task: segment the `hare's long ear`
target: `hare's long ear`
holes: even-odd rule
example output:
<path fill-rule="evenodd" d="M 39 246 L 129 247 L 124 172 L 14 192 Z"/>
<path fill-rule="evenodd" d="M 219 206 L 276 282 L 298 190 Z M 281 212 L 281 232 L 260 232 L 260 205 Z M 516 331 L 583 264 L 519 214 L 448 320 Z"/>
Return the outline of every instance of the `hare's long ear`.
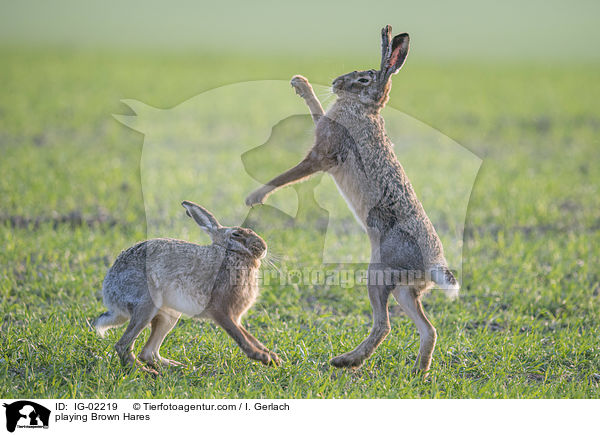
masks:
<path fill-rule="evenodd" d="M 182 205 L 186 210 L 186 214 L 194 219 L 198 225 L 212 237 L 213 235 L 217 233 L 221 226 L 216 219 L 211 213 L 201 206 L 189 201 L 183 201 Z"/>
<path fill-rule="evenodd" d="M 386 63 L 390 56 L 391 52 L 391 36 L 392 28 L 390 25 L 386 25 L 381 32 L 382 43 L 381 44 L 382 51 L 380 71 L 384 71 L 386 68 Z"/>
<path fill-rule="evenodd" d="M 382 77 L 387 80 L 392 75 L 398 72 L 404 64 L 409 51 L 409 35 L 405 33 L 400 34 L 391 39 L 391 27 L 389 25 L 382 29 L 382 49 L 381 72 Z"/>

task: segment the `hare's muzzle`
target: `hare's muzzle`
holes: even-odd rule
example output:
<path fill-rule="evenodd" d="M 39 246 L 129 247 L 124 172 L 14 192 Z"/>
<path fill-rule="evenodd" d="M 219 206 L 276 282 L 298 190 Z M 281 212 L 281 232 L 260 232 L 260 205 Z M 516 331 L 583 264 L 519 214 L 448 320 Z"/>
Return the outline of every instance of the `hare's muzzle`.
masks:
<path fill-rule="evenodd" d="M 265 258 L 267 254 L 267 246 L 264 242 L 260 241 L 256 241 L 251 248 L 251 250 L 256 257 L 256 258 L 261 259 Z"/>

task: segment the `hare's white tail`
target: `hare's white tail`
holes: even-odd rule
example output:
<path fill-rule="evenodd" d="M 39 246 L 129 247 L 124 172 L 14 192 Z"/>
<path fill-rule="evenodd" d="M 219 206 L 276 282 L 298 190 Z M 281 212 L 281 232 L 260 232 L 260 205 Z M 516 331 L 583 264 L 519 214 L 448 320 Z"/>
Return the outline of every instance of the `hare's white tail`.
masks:
<path fill-rule="evenodd" d="M 431 279 L 438 287 L 444 291 L 447 297 L 454 299 L 458 297 L 460 286 L 458 282 L 450 270 L 445 266 L 436 266 L 430 269 L 430 273 Z"/>
<path fill-rule="evenodd" d="M 116 327 L 124 323 L 127 319 L 127 317 L 119 313 L 112 311 L 107 311 L 100 315 L 95 321 L 93 325 L 98 335 L 102 338 L 104 338 L 106 331 L 111 328 Z"/>

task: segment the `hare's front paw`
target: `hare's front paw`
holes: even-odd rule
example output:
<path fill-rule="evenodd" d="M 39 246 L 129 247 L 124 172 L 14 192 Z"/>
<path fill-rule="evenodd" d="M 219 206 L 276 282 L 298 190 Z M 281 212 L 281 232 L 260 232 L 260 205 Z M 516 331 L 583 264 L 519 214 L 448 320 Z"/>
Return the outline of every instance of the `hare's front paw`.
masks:
<path fill-rule="evenodd" d="M 267 366 L 274 365 L 280 366 L 280 360 L 278 356 L 274 353 L 270 351 L 266 350 L 259 350 L 261 351 L 251 352 L 247 355 L 252 359 L 256 360 Z"/>
<path fill-rule="evenodd" d="M 279 366 L 281 365 L 281 361 L 277 354 L 271 351 L 269 351 L 269 355 L 271 359 L 271 361 L 274 365 Z"/>
<path fill-rule="evenodd" d="M 252 359 L 260 362 L 265 365 L 269 365 L 273 363 L 269 354 L 270 353 L 261 350 L 259 351 L 255 351 L 247 353 L 248 357 Z"/>
<path fill-rule="evenodd" d="M 306 78 L 300 75 L 297 75 L 292 78 L 290 83 L 295 90 L 297 94 L 304 98 L 306 96 L 310 94 L 312 90 L 312 88 L 310 84 Z"/>
<path fill-rule="evenodd" d="M 349 352 L 338 356 L 331 359 L 330 364 L 338 368 L 357 368 L 361 366 L 365 358 L 354 352 Z"/>
<path fill-rule="evenodd" d="M 263 203 L 265 198 L 265 194 L 263 193 L 262 189 L 258 189 L 248 195 L 245 201 L 246 205 L 251 207 L 258 204 L 262 204 Z"/>

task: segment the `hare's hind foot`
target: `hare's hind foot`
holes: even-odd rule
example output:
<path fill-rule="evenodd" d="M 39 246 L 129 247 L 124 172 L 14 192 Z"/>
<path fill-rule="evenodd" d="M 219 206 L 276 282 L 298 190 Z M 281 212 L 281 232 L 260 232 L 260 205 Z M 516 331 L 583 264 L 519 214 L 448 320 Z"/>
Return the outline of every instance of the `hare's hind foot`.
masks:
<path fill-rule="evenodd" d="M 144 364 L 140 361 L 136 361 L 136 362 L 132 367 L 136 370 L 153 375 L 154 376 L 158 376 L 159 372 L 153 368 Z"/>
<path fill-rule="evenodd" d="M 179 367 L 185 365 L 177 361 L 162 357 L 158 354 L 153 354 L 147 355 L 140 353 L 139 358 L 141 361 L 154 368 L 159 369 L 163 367 Z"/>
<path fill-rule="evenodd" d="M 390 332 L 391 328 L 389 321 L 388 306 L 388 300 L 390 291 L 388 287 L 368 284 L 368 289 L 369 297 L 373 312 L 373 326 L 368 336 L 353 350 L 338 356 L 334 358 L 330 361 L 333 366 L 340 368 L 345 367 L 356 368 L 361 366 L 363 362 L 373 354 L 376 349 Z M 371 265 L 368 270 L 378 270 Z"/>
<path fill-rule="evenodd" d="M 161 358 L 160 362 L 163 366 L 168 367 L 180 367 L 184 365 L 183 363 L 173 360 L 165 358 Z"/>
<path fill-rule="evenodd" d="M 131 366 L 134 370 L 138 370 L 142 372 L 150 374 L 154 376 L 158 376 L 159 372 L 153 368 L 144 364 L 138 360 L 136 360 L 135 364 L 131 365 Z"/>
<path fill-rule="evenodd" d="M 182 363 L 162 357 L 159 352 L 161 346 L 167 334 L 173 329 L 179 318 L 179 313 L 174 314 L 160 311 L 151 321 L 151 333 L 147 342 L 144 346 L 139 355 L 140 360 L 157 369 L 164 367 L 169 367 L 182 366 Z"/>
<path fill-rule="evenodd" d="M 115 349 L 120 358 L 123 365 L 136 367 L 153 374 L 158 374 L 155 370 L 145 367 L 134 355 L 133 350 L 135 341 L 140 333 L 156 314 L 157 310 L 151 301 L 146 305 L 138 306 L 132 314 L 130 322 L 123 335 L 115 345 Z"/>
<path fill-rule="evenodd" d="M 418 357 L 414 365 L 411 370 L 411 374 L 415 376 L 420 376 L 424 379 L 428 377 L 430 373 L 429 367 L 425 369 L 421 368 L 420 359 L 420 357 Z"/>
<path fill-rule="evenodd" d="M 131 353 L 128 353 L 124 355 L 119 355 L 123 367 L 128 368 L 134 371 L 138 370 L 142 372 L 157 376 L 159 374 L 157 370 L 149 366 L 148 366 L 138 359 Z"/>
<path fill-rule="evenodd" d="M 413 372 L 418 373 L 426 373 L 430 368 L 433 354 L 437 338 L 437 333 L 435 328 L 431 323 L 426 316 L 421 303 L 418 289 L 415 289 L 403 286 L 399 286 L 394 290 L 393 295 L 404 312 L 415 324 L 419 333 L 420 341 L 418 355 L 413 368 Z"/>
<path fill-rule="evenodd" d="M 420 377 L 423 379 L 427 379 L 430 373 L 430 369 L 432 360 L 431 356 L 429 359 L 423 357 L 419 354 L 411 370 L 411 374 L 416 377 Z"/>

